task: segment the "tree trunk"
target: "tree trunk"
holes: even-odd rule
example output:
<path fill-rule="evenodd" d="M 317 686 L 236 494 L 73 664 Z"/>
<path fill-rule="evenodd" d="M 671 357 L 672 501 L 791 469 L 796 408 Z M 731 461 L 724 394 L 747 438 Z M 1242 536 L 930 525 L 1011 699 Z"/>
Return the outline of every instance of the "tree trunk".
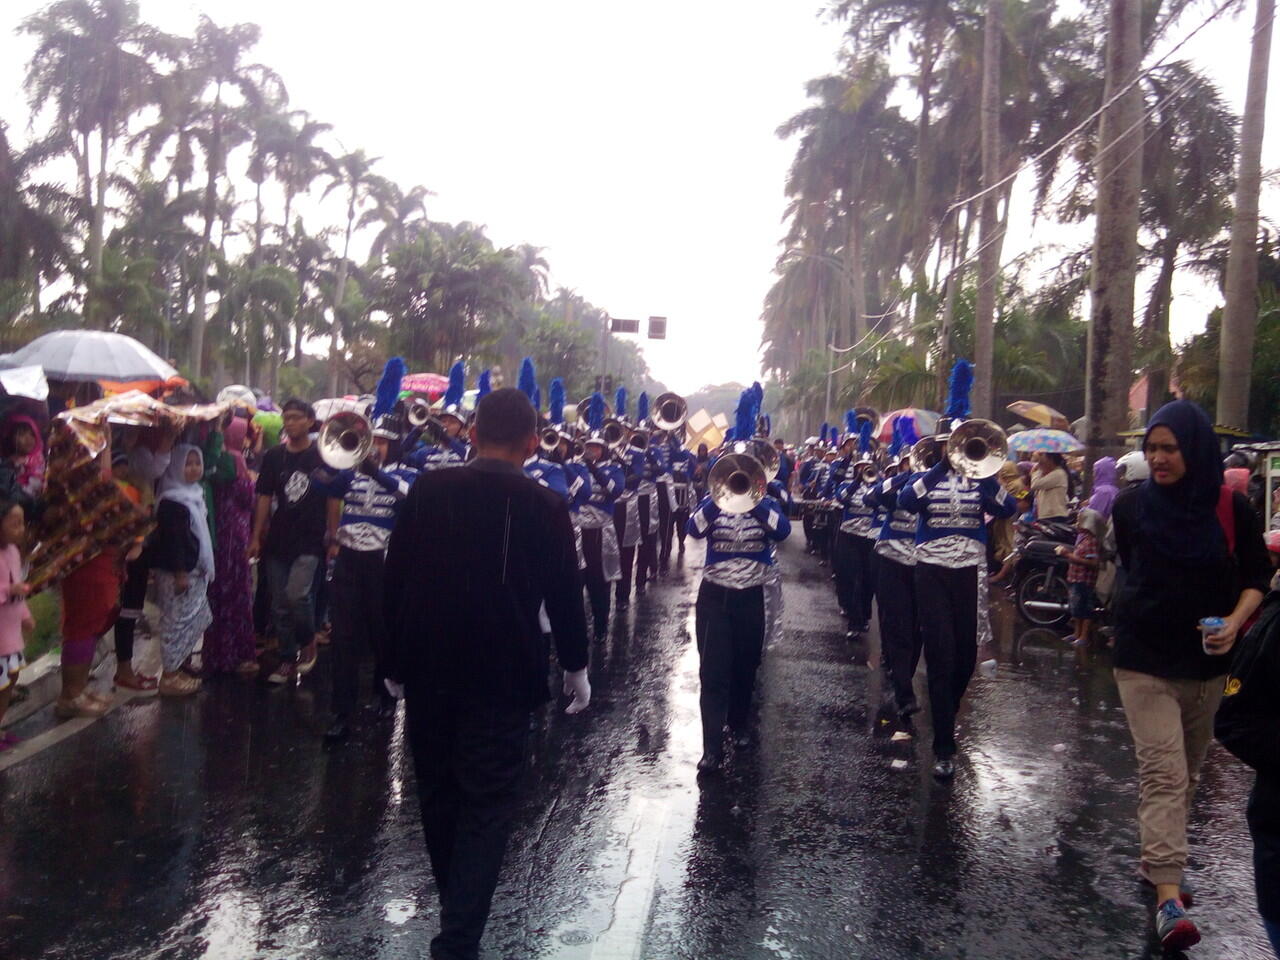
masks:
<path fill-rule="evenodd" d="M 982 188 L 980 218 L 979 283 L 976 296 L 974 344 L 974 379 L 972 397 L 972 410 L 975 417 L 991 419 L 993 411 L 994 318 L 998 293 L 1001 231 L 997 207 L 1001 166 L 999 133 L 1001 94 L 1000 84 L 1003 0 L 987 0 L 984 33 L 984 54 L 981 98 Z"/>
<path fill-rule="evenodd" d="M 863 239 L 862 206 L 861 196 L 856 196 L 851 207 L 851 223 L 848 243 L 849 255 L 848 269 L 852 291 L 852 343 L 860 343 L 866 334 L 867 314 L 866 280 L 862 244 Z"/>
<path fill-rule="evenodd" d="M 1091 281 L 1092 304 L 1087 346 L 1085 411 L 1090 464 L 1101 453 L 1116 448 L 1117 434 L 1128 427 L 1128 397 L 1132 375 L 1134 288 L 1138 253 L 1139 203 L 1143 140 L 1141 87 L 1135 82 L 1141 59 L 1141 0 L 1110 0 L 1104 103 L 1127 85 L 1128 89 L 1101 114 L 1096 161 L 1096 222 Z"/>
<path fill-rule="evenodd" d="M 1148 300 L 1141 331 L 1141 345 L 1153 358 L 1147 365 L 1147 386 L 1145 402 L 1145 414 L 1148 419 L 1164 403 L 1169 391 L 1171 347 L 1169 340 L 1169 324 L 1173 278 L 1180 239 L 1170 234 L 1161 243 L 1161 266 Z"/>
<path fill-rule="evenodd" d="M 920 103 L 920 113 L 917 123 L 917 149 L 912 218 L 912 277 L 915 288 L 915 307 L 913 318 L 917 325 L 920 321 L 920 308 L 925 295 L 927 254 L 930 244 L 927 204 L 930 188 L 931 151 L 930 134 L 932 79 L 935 53 L 931 26 L 922 41 L 922 55 L 918 88 Z"/>
<path fill-rule="evenodd" d="M 339 376 L 341 309 L 345 301 L 345 288 L 348 275 L 348 255 L 355 213 L 356 187 L 353 185 L 349 200 L 347 224 L 342 258 L 339 265 L 334 296 L 333 319 L 331 330 L 331 345 L 329 368 L 329 397 L 337 396 Z"/>
<path fill-rule="evenodd" d="M 100 132 L 99 157 L 99 165 L 89 242 L 89 250 L 91 275 L 95 284 L 101 282 L 103 274 L 103 257 L 105 230 L 105 201 L 107 186 L 110 140 L 104 127 Z"/>
<path fill-rule="evenodd" d="M 957 220 L 962 212 L 965 219 L 963 230 L 957 230 L 952 249 L 952 266 L 945 283 L 945 295 L 939 341 L 938 360 L 935 371 L 935 390 L 938 408 L 944 409 L 948 390 L 948 376 L 951 365 L 951 353 L 950 344 L 952 323 L 959 292 L 963 285 L 964 267 L 970 235 L 974 219 L 971 205 L 956 211 Z"/>
<path fill-rule="evenodd" d="M 213 111 L 213 125 L 209 151 L 206 161 L 208 172 L 202 211 L 204 222 L 196 282 L 196 290 L 191 326 L 189 367 L 193 377 L 198 380 L 203 376 L 204 346 L 206 322 L 206 302 L 208 290 L 208 277 L 212 248 L 212 230 L 217 211 L 217 180 L 221 162 L 221 85 L 218 84 Z"/>
<path fill-rule="evenodd" d="M 1237 182 L 1226 278 L 1226 301 L 1222 318 L 1218 389 L 1216 409 L 1218 423 L 1246 428 L 1248 424 L 1251 369 L 1258 308 L 1258 265 L 1257 246 L 1259 197 L 1261 182 L 1261 156 L 1264 128 L 1274 0 L 1258 0 L 1244 113 L 1242 118 Z"/>

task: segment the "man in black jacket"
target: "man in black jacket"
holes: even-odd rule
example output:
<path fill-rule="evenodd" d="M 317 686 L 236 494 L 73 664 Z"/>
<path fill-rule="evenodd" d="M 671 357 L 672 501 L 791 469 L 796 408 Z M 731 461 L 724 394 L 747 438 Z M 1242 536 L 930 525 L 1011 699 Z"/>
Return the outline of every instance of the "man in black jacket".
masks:
<path fill-rule="evenodd" d="M 1276 953 L 1280 958 L 1280 697 L 1280 592 L 1273 591 L 1266 600 L 1257 623 L 1241 642 L 1225 686 L 1224 694 L 1215 722 L 1215 735 L 1227 749 L 1256 771 L 1256 781 L 1248 804 L 1247 818 L 1254 844 L 1255 884 L 1259 910 Z"/>
<path fill-rule="evenodd" d="M 548 700 L 546 656 L 538 614 L 545 602 L 572 714 L 584 709 L 589 701 L 587 634 L 574 536 L 565 499 L 524 475 L 522 465 L 538 446 L 536 413 L 523 392 L 508 387 L 482 398 L 471 433 L 476 458 L 464 468 L 431 472 L 419 477 L 402 507 L 389 544 L 385 572 L 389 679 L 403 685 L 426 841 L 441 902 L 441 932 L 431 943 L 432 958 L 476 958 L 517 803 L 531 711 Z"/>

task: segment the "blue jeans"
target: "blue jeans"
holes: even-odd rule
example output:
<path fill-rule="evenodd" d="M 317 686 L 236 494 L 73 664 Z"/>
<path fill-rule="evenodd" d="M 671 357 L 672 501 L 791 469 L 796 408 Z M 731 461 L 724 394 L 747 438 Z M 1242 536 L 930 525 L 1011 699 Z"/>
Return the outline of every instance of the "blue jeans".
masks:
<path fill-rule="evenodd" d="M 302 555 L 292 560 L 270 557 L 265 558 L 280 656 L 284 662 L 293 662 L 297 657 L 299 649 L 311 644 L 315 635 L 314 601 L 315 580 L 321 557 L 313 555 Z"/>

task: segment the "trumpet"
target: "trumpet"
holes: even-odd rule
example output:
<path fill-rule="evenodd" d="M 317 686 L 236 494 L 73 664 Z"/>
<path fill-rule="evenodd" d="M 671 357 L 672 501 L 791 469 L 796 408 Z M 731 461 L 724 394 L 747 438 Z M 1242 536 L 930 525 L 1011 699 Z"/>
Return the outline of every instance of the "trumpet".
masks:
<path fill-rule="evenodd" d="M 670 432 L 678 430 L 685 423 L 688 413 L 687 403 L 684 398 L 672 392 L 668 392 L 660 395 L 654 402 L 651 412 L 651 420 L 657 429 Z"/>
<path fill-rule="evenodd" d="M 335 470 L 347 470 L 359 466 L 369 455 L 373 448 L 372 427 L 367 417 L 353 411 L 339 411 L 325 421 L 320 431 L 317 445 L 319 454 L 326 465 Z"/>
<path fill-rule="evenodd" d="M 766 494 L 767 486 L 765 471 L 761 463 L 748 453 L 735 452 L 722 455 L 713 466 L 708 476 L 708 489 L 712 500 L 722 512 L 732 514 L 746 514 L 759 504 Z"/>
<path fill-rule="evenodd" d="M 935 436 L 926 436 L 917 441 L 912 447 L 909 457 L 911 471 L 918 473 L 926 472 L 939 463 L 943 455 L 943 441 Z"/>
<path fill-rule="evenodd" d="M 429 403 L 420 397 L 413 399 L 406 411 L 406 419 L 411 427 L 425 427 L 433 417 Z"/>
<path fill-rule="evenodd" d="M 1003 429 L 990 420 L 976 418 L 962 422 L 954 428 L 946 441 L 945 453 L 955 473 L 966 478 L 978 480 L 994 476 L 999 470 L 1006 459 L 1008 451 L 1007 435 Z"/>

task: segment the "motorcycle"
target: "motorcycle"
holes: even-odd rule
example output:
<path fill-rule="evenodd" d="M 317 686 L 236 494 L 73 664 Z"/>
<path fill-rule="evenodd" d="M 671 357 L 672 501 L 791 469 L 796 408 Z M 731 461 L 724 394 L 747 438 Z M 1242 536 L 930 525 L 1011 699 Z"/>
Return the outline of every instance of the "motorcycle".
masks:
<path fill-rule="evenodd" d="M 1015 540 L 1015 570 L 1011 586 L 1017 609 L 1026 620 L 1039 626 L 1052 626 L 1065 622 L 1070 614 L 1069 590 L 1066 578 L 1068 560 L 1057 553 L 1060 547 L 1073 545 L 1076 535 L 1074 524 L 1064 519 L 1018 521 Z"/>

